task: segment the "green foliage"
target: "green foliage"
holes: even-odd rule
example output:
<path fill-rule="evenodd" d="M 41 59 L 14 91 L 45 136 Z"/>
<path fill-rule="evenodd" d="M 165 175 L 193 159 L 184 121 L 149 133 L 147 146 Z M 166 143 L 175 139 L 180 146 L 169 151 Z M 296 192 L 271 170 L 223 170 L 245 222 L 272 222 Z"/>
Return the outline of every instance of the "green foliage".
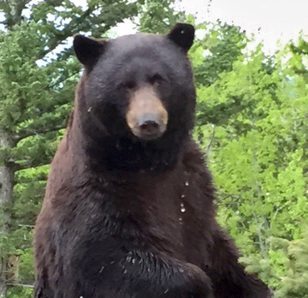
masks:
<path fill-rule="evenodd" d="M 201 83 L 202 86 L 208 86 L 216 81 L 221 73 L 231 70 L 234 62 L 241 56 L 243 50 L 247 44 L 248 40 L 246 36 L 239 27 L 219 22 L 215 23 L 207 23 L 197 26 L 198 30 L 203 36 L 203 38 L 197 41 L 194 45 L 191 56 L 195 59 L 197 58 L 199 62 L 193 64 L 195 67 L 194 72 L 197 83 Z"/>
<path fill-rule="evenodd" d="M 308 213 L 308 202 L 305 190 L 305 167 L 307 166 L 304 149 L 307 143 L 305 124 L 304 120 L 307 113 L 308 92 L 307 83 L 307 66 L 303 65 L 308 53 L 303 50 L 294 52 L 294 44 L 276 54 L 276 57 L 266 57 L 260 47 L 248 54 L 236 52 L 232 66 L 224 66 L 219 73 L 212 73 L 210 86 L 207 78 L 197 78 L 198 108 L 195 136 L 207 153 L 218 190 L 218 219 L 228 229 L 243 253 L 242 261 L 249 271 L 255 272 L 275 289 L 280 289 L 281 277 L 287 273 L 285 242 L 296 240 L 300 235 L 302 222 Z M 208 44 L 202 43 L 193 50 L 198 53 L 209 48 Z M 228 38 L 220 40 L 228 52 Z M 301 38 L 299 43 L 303 48 L 303 42 Z M 196 69 L 200 67 L 198 59 Z M 307 277 L 303 276 L 307 283 Z"/>
<path fill-rule="evenodd" d="M 307 224 L 303 233 L 303 238 L 296 240 L 290 241 L 288 247 L 288 260 L 286 264 L 287 268 L 288 268 L 286 276 L 282 277 L 281 287 L 277 293 L 277 298 L 283 297 L 294 298 L 307 298 L 308 296 L 308 239 Z"/>
<path fill-rule="evenodd" d="M 13 288 L 11 288 L 8 290 L 7 297 L 12 298 L 32 298 L 33 296 L 33 291 L 31 287 L 29 285 L 28 289 L 27 287 L 20 286 L 16 286 Z"/>
<path fill-rule="evenodd" d="M 138 22 L 139 24 L 139 30 L 145 32 L 160 33 L 164 33 L 170 29 L 177 22 L 181 22 L 184 18 L 184 14 L 181 12 L 175 12 L 173 8 L 174 0 L 163 0 L 159 1 L 153 0 L 146 0 L 140 4 L 140 13 Z"/>

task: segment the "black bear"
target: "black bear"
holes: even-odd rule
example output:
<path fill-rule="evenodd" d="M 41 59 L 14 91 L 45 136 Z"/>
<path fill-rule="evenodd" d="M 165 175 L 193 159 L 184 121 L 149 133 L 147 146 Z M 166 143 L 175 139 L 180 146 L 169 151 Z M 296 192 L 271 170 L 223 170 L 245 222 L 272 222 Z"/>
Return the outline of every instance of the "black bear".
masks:
<path fill-rule="evenodd" d="M 125 36 L 107 41 L 97 40 L 78 35 L 74 39 L 74 51 L 85 69 L 76 91 L 74 107 L 65 136 L 61 142 L 53 161 L 42 209 L 36 222 L 35 241 L 36 275 L 35 298 L 170 298 L 241 298 L 245 297 L 258 298 L 270 297 L 270 292 L 265 284 L 252 275 L 247 274 L 238 262 L 238 254 L 231 240 L 224 233 L 215 221 L 214 190 L 211 177 L 205 165 L 202 154 L 192 139 L 191 132 L 193 128 L 196 97 L 191 67 L 187 54 L 194 40 L 194 27 L 188 24 L 178 24 L 166 35 L 138 34 Z"/>

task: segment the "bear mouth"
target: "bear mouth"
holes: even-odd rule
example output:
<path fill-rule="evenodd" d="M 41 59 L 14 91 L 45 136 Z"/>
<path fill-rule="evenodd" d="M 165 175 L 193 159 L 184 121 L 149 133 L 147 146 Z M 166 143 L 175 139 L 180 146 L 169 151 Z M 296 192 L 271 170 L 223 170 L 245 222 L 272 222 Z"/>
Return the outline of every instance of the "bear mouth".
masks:
<path fill-rule="evenodd" d="M 163 135 L 166 130 L 166 125 L 163 124 L 153 120 L 147 120 L 138 125 L 131 128 L 130 128 L 132 133 L 138 138 L 142 140 L 149 141 L 154 140 L 159 138 Z M 147 118 L 153 119 L 153 117 L 149 117 Z"/>

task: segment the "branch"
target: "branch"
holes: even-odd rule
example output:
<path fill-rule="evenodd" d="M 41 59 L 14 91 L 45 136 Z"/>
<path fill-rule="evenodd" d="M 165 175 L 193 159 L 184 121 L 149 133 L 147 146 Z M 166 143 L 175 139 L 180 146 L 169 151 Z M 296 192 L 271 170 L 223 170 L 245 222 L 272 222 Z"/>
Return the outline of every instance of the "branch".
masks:
<path fill-rule="evenodd" d="M 216 127 L 213 123 L 213 128 L 211 138 L 206 150 L 206 152 L 207 156 L 208 156 L 213 142 L 215 138 L 215 131 Z"/>
<path fill-rule="evenodd" d="M 34 225 L 30 225 L 22 224 L 18 224 L 18 227 L 23 227 L 27 228 L 32 229 L 36 226 Z"/>
<path fill-rule="evenodd" d="M 8 27 L 10 29 L 15 25 L 20 23 L 22 19 L 22 13 L 26 6 L 31 0 L 20 0 L 15 2 L 11 1 L 11 6 L 8 1 L 2 3 L 2 11 L 3 9 L 5 15 L 5 19 L 2 23 Z M 14 7 L 12 7 L 12 2 Z"/>
<path fill-rule="evenodd" d="M 55 132 L 61 129 L 63 129 L 67 127 L 63 124 L 61 125 L 59 125 L 52 128 L 33 129 L 24 130 L 20 133 L 16 135 L 14 135 L 12 139 L 13 139 L 14 143 L 16 144 L 23 139 L 28 137 L 51 132 Z"/>
<path fill-rule="evenodd" d="M 34 288 L 34 286 L 32 285 L 27 284 L 15 283 L 6 283 L 7 286 L 13 287 L 17 287 L 30 288 Z"/>
<path fill-rule="evenodd" d="M 6 167 L 10 169 L 14 172 L 18 171 L 19 169 L 20 171 L 20 165 L 14 161 L 12 160 L 8 160 L 10 161 L 5 161 L 4 164 Z"/>
<path fill-rule="evenodd" d="M 60 31 L 56 31 L 53 38 L 48 42 L 48 49 L 41 52 L 38 57 L 38 60 L 43 59 L 46 55 L 57 47 L 61 42 L 65 40 L 69 37 L 75 34 L 79 31 L 78 25 L 82 23 L 93 11 L 94 7 L 90 8 L 89 8 L 78 18 L 78 22 L 76 24 L 76 19 L 73 19 L 64 29 Z"/>
<path fill-rule="evenodd" d="M 28 161 L 21 163 L 13 162 L 13 161 L 9 163 L 10 168 L 13 169 L 14 172 L 31 168 L 35 168 L 42 165 L 42 163 L 38 162 L 34 162 Z"/>

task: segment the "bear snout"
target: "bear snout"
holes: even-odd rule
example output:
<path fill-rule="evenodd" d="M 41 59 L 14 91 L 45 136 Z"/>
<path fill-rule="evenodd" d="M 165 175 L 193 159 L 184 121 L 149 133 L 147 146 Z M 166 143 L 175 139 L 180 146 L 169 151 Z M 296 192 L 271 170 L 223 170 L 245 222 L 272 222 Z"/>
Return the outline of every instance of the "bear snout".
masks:
<path fill-rule="evenodd" d="M 133 93 L 129 101 L 128 110 L 126 114 L 126 120 L 129 127 L 133 134 L 139 138 L 145 140 L 153 140 L 159 138 L 166 130 L 168 119 L 168 114 L 162 102 L 158 97 L 152 87 L 148 87 L 137 90 Z"/>

